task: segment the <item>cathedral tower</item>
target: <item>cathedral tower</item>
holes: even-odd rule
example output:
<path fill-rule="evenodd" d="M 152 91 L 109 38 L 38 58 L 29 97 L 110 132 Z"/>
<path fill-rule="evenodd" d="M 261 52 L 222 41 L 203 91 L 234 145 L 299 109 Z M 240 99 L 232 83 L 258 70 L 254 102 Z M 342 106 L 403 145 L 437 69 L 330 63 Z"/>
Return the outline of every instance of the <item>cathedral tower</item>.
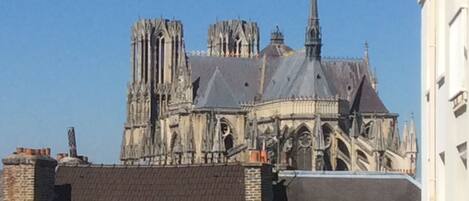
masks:
<path fill-rule="evenodd" d="M 121 154 L 121 160 L 127 163 L 132 163 L 142 158 L 151 160 L 159 154 L 160 132 L 159 120 L 166 110 L 171 98 L 172 84 L 177 78 L 180 71 L 178 68 L 187 68 L 183 40 L 183 27 L 181 21 L 172 21 L 163 19 L 151 20 L 144 19 L 135 23 L 132 29 L 131 56 L 131 63 L 132 77 L 128 87 L 127 108 L 127 120 L 125 126 L 124 136 Z"/>
<path fill-rule="evenodd" d="M 208 36 L 208 56 L 231 57 L 239 57 L 248 58 L 256 56 L 259 52 L 259 40 L 260 42 L 259 29 L 257 23 L 253 22 L 249 22 L 242 20 L 231 20 L 225 21 L 218 22 L 210 26 Z"/>
<path fill-rule="evenodd" d="M 311 60 L 320 60 L 321 58 L 321 54 L 322 40 L 321 31 L 319 23 L 318 7 L 317 0 L 311 0 L 311 5 L 309 18 L 308 25 L 306 33 L 305 47 L 306 49 L 306 57 Z"/>

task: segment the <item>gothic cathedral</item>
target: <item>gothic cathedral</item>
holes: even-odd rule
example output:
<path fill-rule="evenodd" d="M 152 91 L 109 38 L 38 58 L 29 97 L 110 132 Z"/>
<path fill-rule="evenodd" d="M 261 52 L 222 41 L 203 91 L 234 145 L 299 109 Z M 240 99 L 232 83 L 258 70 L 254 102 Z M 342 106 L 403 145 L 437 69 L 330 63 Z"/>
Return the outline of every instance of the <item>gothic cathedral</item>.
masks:
<path fill-rule="evenodd" d="M 417 149 L 415 124 L 413 120 L 406 122 L 402 136 L 398 129 L 397 114 L 389 112 L 377 93 L 377 79 L 371 70 L 367 46 L 362 59 L 331 59 L 321 57 L 322 38 L 317 4 L 317 0 L 311 0 L 310 12 L 305 35 L 305 47 L 301 50 L 294 50 L 284 43 L 284 35 L 278 28 L 271 33 L 271 43 L 260 51 L 260 33 L 257 23 L 240 20 L 223 21 L 210 25 L 208 33 L 208 49 L 206 54 L 197 54 L 189 56 L 185 49 L 183 26 L 180 21 L 162 19 L 140 20 L 132 27 L 131 58 L 132 75 L 128 86 L 127 105 L 127 117 L 124 130 L 120 158 L 123 164 L 133 165 L 138 164 L 167 165 L 213 163 L 244 162 L 250 159 L 255 152 L 265 153 L 266 161 L 278 169 L 349 171 L 375 171 L 404 172 L 411 175 L 415 174 Z"/>

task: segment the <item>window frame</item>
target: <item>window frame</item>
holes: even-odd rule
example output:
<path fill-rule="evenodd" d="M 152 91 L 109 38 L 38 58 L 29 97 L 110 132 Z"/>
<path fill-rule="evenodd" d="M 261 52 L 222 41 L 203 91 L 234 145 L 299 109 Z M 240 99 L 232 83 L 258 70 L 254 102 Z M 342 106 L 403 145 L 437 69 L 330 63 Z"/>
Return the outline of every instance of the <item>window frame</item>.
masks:
<path fill-rule="evenodd" d="M 449 101 L 453 103 L 453 109 L 456 110 L 467 104 L 467 89 L 465 88 L 466 82 L 465 77 L 468 71 L 467 68 L 467 41 L 468 29 L 467 8 L 461 6 L 450 21 L 448 29 L 449 34 L 448 35 L 448 51 L 449 81 L 448 79 L 449 87 Z M 461 56 L 464 58 L 459 58 L 456 56 Z M 459 35 L 453 35 L 455 34 L 461 34 Z M 461 44 L 461 47 L 458 46 Z M 458 48 L 462 48 L 458 50 Z"/>

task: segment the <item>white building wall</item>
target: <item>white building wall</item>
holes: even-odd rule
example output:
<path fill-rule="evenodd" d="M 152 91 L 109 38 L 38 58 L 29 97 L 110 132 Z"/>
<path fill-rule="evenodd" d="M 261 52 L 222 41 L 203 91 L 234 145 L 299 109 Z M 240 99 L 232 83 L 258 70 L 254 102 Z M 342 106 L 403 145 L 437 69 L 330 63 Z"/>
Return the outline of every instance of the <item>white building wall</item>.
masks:
<path fill-rule="evenodd" d="M 468 40 L 469 36 L 469 14 L 468 10 L 469 0 L 419 0 L 422 10 L 422 133 L 422 168 L 422 201 L 469 201 L 469 174 L 466 162 L 461 159 L 462 151 L 457 147 L 469 141 L 469 113 L 467 109 L 467 91 L 469 87 L 469 72 L 468 68 L 469 46 Z"/>

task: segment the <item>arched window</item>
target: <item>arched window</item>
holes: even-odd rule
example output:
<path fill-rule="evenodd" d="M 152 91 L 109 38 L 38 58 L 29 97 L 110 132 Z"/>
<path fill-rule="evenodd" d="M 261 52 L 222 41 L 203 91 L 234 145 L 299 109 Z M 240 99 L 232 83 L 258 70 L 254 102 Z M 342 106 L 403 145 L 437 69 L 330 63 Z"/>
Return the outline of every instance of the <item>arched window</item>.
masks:
<path fill-rule="evenodd" d="M 365 128 L 363 133 L 360 135 L 366 138 L 369 138 L 371 135 L 371 130 L 373 125 L 373 121 L 368 122 L 367 124 L 365 124 L 364 128 Z"/>
<path fill-rule="evenodd" d="M 331 135 L 333 131 L 332 127 L 328 124 L 327 123 L 323 125 L 322 126 L 322 134 L 323 132 L 326 147 L 329 147 L 331 143 Z"/>
<path fill-rule="evenodd" d="M 139 41 L 135 38 L 133 39 L 132 48 L 132 58 L 133 70 L 132 74 L 133 78 L 133 82 L 135 82 L 137 81 L 138 73 L 137 75 L 138 62 L 137 57 L 138 59 L 138 54 L 137 41 Z"/>
<path fill-rule="evenodd" d="M 144 79 L 145 57 L 145 51 L 146 53 L 145 46 L 145 42 L 144 37 L 143 35 L 140 41 L 139 40 L 140 46 L 140 63 L 138 75 L 141 82 L 146 81 L 141 79 Z"/>
<path fill-rule="evenodd" d="M 165 70 L 165 39 L 162 33 L 160 33 L 158 39 L 159 37 L 159 49 L 158 54 L 159 60 L 158 65 L 158 69 L 160 69 L 160 83 L 164 83 L 165 75 L 164 76 Z"/>
<path fill-rule="evenodd" d="M 226 41 L 225 37 L 221 34 L 220 35 L 220 56 L 225 56 L 227 53 L 226 45 Z"/>
<path fill-rule="evenodd" d="M 235 39 L 235 52 L 236 56 L 241 57 L 242 51 L 242 41 L 238 35 Z"/>
<path fill-rule="evenodd" d="M 234 146 L 234 140 L 232 135 L 231 134 L 227 136 L 224 139 L 224 143 L 226 151 L 231 150 Z"/>
<path fill-rule="evenodd" d="M 148 58 L 150 54 L 149 49 L 149 39 L 146 37 L 144 37 L 143 44 L 143 49 L 144 47 L 143 53 L 144 51 L 143 58 L 143 70 L 142 75 L 143 73 L 143 80 L 146 84 L 148 81 L 148 73 L 149 65 Z"/>
<path fill-rule="evenodd" d="M 225 119 L 224 118 L 220 120 L 220 130 L 221 130 L 224 143 L 225 150 L 226 152 L 230 150 L 234 147 L 235 143 L 235 141 L 233 132 L 233 128 L 229 122 Z"/>
<path fill-rule="evenodd" d="M 317 32 L 316 33 L 316 29 L 312 29 L 310 32 L 310 34 L 311 38 L 315 37 Z"/>
<path fill-rule="evenodd" d="M 175 37 L 176 42 L 175 40 L 174 44 L 175 43 L 174 48 L 174 52 L 175 56 L 174 54 L 175 61 L 174 65 L 177 69 L 179 62 L 179 37 Z"/>
<path fill-rule="evenodd" d="M 312 135 L 309 129 L 304 126 L 297 130 L 296 135 L 296 141 L 294 145 L 296 155 L 294 159 L 295 168 L 299 170 L 312 170 L 312 139 L 313 141 Z"/>

